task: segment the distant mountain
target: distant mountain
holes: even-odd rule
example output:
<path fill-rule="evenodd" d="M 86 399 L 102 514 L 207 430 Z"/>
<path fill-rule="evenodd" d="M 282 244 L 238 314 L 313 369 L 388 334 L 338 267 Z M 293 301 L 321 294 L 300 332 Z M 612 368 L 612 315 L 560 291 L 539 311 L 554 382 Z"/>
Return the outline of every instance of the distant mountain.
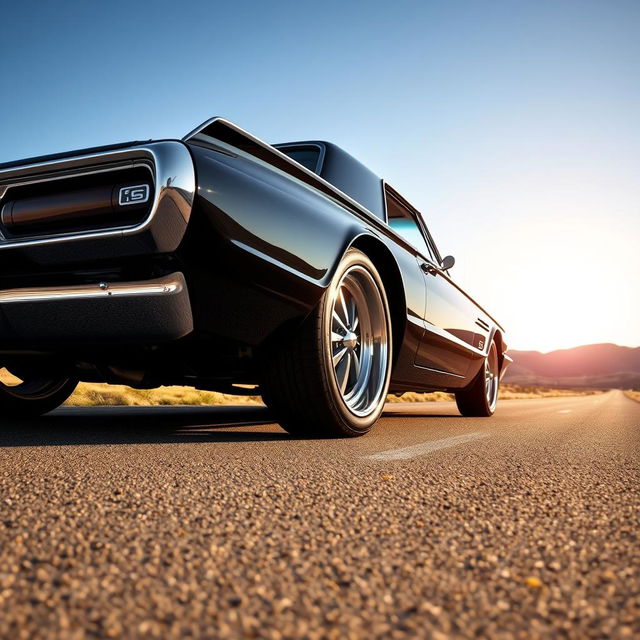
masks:
<path fill-rule="evenodd" d="M 515 360 L 505 374 L 505 382 L 527 385 L 618 388 L 640 388 L 640 347 L 635 348 L 609 344 L 596 344 L 544 353 L 533 351 L 517 351 L 511 350 L 507 353 Z"/>

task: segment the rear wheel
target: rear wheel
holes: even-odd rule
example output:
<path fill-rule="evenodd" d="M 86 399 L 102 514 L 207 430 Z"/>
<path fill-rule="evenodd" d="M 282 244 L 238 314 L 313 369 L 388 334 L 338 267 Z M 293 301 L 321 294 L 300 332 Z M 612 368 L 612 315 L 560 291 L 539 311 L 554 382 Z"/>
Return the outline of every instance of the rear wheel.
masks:
<path fill-rule="evenodd" d="M 456 402 L 461 415 L 470 417 L 488 417 L 494 414 L 497 403 L 499 386 L 499 372 L 498 353 L 496 344 L 493 340 L 483 366 L 473 382 L 466 388 L 455 393 Z"/>
<path fill-rule="evenodd" d="M 389 307 L 382 281 L 373 263 L 360 251 L 353 249 L 347 252 L 318 306 L 307 319 L 298 333 L 279 343 L 266 358 L 262 387 L 266 404 L 273 409 L 280 424 L 291 434 L 313 436 L 357 436 L 368 432 L 381 414 L 389 384 L 391 364 L 391 329 Z"/>
<path fill-rule="evenodd" d="M 21 417 L 30 417 L 42 415 L 60 406 L 73 392 L 78 384 L 76 380 L 50 372 L 24 371 L 20 368 L 11 370 L 0 368 L 0 416 Z"/>

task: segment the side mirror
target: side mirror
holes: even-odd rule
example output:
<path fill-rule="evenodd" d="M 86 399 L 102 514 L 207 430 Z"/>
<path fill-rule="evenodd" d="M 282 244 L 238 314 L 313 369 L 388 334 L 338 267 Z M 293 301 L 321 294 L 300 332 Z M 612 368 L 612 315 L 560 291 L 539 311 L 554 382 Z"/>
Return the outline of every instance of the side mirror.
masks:
<path fill-rule="evenodd" d="M 441 269 L 446 271 L 450 269 L 454 266 L 455 262 L 455 260 L 453 256 L 449 255 L 442 259 L 441 265 Z"/>

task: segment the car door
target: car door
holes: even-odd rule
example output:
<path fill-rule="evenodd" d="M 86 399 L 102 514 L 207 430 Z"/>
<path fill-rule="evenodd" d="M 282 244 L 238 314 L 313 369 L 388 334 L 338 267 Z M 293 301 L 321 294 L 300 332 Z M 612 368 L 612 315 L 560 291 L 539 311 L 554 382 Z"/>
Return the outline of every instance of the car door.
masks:
<path fill-rule="evenodd" d="M 470 366 L 473 361 L 477 361 L 486 350 L 489 337 L 490 327 L 487 316 L 480 309 L 456 284 L 451 278 L 448 272 L 441 268 L 442 259 L 421 216 L 420 218 L 432 256 L 420 266 L 426 275 L 427 299 L 426 318 L 427 322 L 421 350 L 416 362 L 420 366 L 436 369 L 452 375 L 466 377 L 471 372 L 475 372 L 477 368 Z"/>
<path fill-rule="evenodd" d="M 423 273 L 426 291 L 425 330 L 415 358 L 415 364 L 425 370 L 425 379 L 439 385 L 459 386 L 464 384 L 472 360 L 477 359 L 487 340 L 488 333 L 476 323 L 479 311 L 474 303 L 459 289 L 440 265 L 440 257 L 420 213 L 388 186 L 386 190 L 388 222 L 391 227 L 418 250 L 416 258 Z"/>

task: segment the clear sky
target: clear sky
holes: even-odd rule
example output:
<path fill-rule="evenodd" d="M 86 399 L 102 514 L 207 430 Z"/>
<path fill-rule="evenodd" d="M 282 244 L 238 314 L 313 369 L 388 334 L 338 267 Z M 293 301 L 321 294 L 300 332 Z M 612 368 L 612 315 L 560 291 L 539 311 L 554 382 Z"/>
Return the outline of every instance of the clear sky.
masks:
<path fill-rule="evenodd" d="M 640 345 L 640 2 L 636 0 L 426 1 L 316 2 L 95 2 L 3 2 L 0 47 L 0 161 L 56 151 L 134 139 L 181 136 L 211 115 L 224 115 L 269 142 L 320 137 L 338 143 L 383 176 L 425 213 L 440 249 L 457 257 L 453 276 L 506 325 L 513 348 L 549 349 L 599 342 Z"/>

